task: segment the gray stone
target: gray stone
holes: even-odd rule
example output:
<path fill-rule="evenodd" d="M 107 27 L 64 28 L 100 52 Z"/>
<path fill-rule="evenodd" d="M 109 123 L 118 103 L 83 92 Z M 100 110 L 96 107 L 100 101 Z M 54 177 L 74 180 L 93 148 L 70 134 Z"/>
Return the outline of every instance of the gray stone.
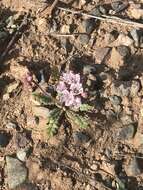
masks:
<path fill-rule="evenodd" d="M 15 123 L 11 122 L 10 122 L 6 124 L 6 128 L 9 129 L 16 129 L 17 127 L 17 125 Z"/>
<path fill-rule="evenodd" d="M 122 101 L 121 97 L 119 97 L 115 95 L 113 96 L 112 97 L 111 95 L 110 100 L 113 105 L 120 105 Z"/>
<path fill-rule="evenodd" d="M 139 166 L 139 162 L 138 162 L 137 158 L 132 158 L 128 165 L 126 166 L 125 167 L 125 172 L 126 172 L 128 176 L 136 176 L 141 174 L 142 172 Z"/>
<path fill-rule="evenodd" d="M 84 34 L 80 34 L 79 36 L 79 40 L 81 44 L 86 45 L 89 43 L 90 37 L 88 35 Z"/>
<path fill-rule="evenodd" d="M 136 29 L 132 29 L 130 32 L 131 35 L 135 42 L 135 46 L 138 47 L 139 45 L 139 37 L 138 33 Z"/>
<path fill-rule="evenodd" d="M 82 24 L 82 30 L 83 32 L 88 34 L 92 33 L 95 28 L 96 21 L 94 20 L 96 19 L 87 19 L 83 21 Z"/>
<path fill-rule="evenodd" d="M 78 143 L 87 143 L 90 139 L 89 135 L 83 132 L 79 131 L 78 131 L 74 133 L 73 136 L 75 142 Z"/>
<path fill-rule="evenodd" d="M 92 9 L 92 10 L 88 13 L 96 16 L 100 16 L 101 14 L 100 9 L 99 11 L 99 7 L 96 7 Z"/>
<path fill-rule="evenodd" d="M 107 14 L 107 13 L 106 9 L 102 6 L 99 6 L 99 11 L 103 14 Z"/>
<path fill-rule="evenodd" d="M 96 70 L 94 66 L 89 65 L 85 65 L 83 69 L 83 74 L 85 75 L 90 74 L 94 72 L 96 71 L 94 70 Z"/>
<path fill-rule="evenodd" d="M 117 13 L 125 9 L 128 5 L 128 4 L 121 1 L 114 1 L 116 2 L 112 2 L 111 7 L 112 5 L 113 10 Z"/>
<path fill-rule="evenodd" d="M 18 150 L 16 154 L 18 159 L 19 159 L 19 160 L 24 162 L 26 160 L 27 154 L 25 150 L 23 149 L 19 150 Z"/>
<path fill-rule="evenodd" d="M 133 138 L 135 134 L 135 129 L 134 125 L 130 124 L 130 125 L 123 127 L 118 133 L 118 138 L 122 140 L 129 140 Z"/>
<path fill-rule="evenodd" d="M 119 53 L 123 58 L 127 58 L 130 54 L 130 52 L 129 47 L 122 45 L 121 45 L 116 48 Z"/>
<path fill-rule="evenodd" d="M 6 164 L 7 178 L 7 182 L 10 189 L 16 188 L 18 186 L 22 184 L 26 181 L 27 175 L 27 169 L 18 159 L 8 156 L 6 156 Z"/>
<path fill-rule="evenodd" d="M 7 133 L 4 131 L 0 131 L 0 148 L 3 148 L 7 146 L 8 145 L 11 138 L 11 135 Z"/>

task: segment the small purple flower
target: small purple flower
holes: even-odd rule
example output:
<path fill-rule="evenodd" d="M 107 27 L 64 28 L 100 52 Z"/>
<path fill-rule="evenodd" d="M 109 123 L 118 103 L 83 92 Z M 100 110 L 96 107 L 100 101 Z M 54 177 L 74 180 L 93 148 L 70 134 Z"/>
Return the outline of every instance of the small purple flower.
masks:
<path fill-rule="evenodd" d="M 73 94 L 68 91 L 69 90 L 65 90 L 61 93 L 60 97 L 60 101 L 61 103 L 65 103 L 65 106 L 72 106 L 74 102 L 74 98 Z"/>
<path fill-rule="evenodd" d="M 76 97 L 74 101 L 74 105 L 73 105 L 75 109 L 78 109 L 81 105 L 81 98 L 80 97 Z"/>
<path fill-rule="evenodd" d="M 78 95 L 83 93 L 83 88 L 81 83 L 74 83 L 76 84 L 71 84 L 70 89 L 73 93 L 73 94 Z"/>
<path fill-rule="evenodd" d="M 65 73 L 63 73 L 62 77 L 61 77 L 58 85 L 57 86 L 56 90 L 58 94 L 59 101 L 63 104 L 68 107 L 79 108 L 81 104 L 81 97 L 84 92 L 83 89 L 82 83 L 80 81 L 80 76 L 79 74 L 75 74 L 71 71 Z"/>
<path fill-rule="evenodd" d="M 71 71 L 70 71 L 66 73 L 63 73 L 63 77 L 62 75 L 61 79 L 68 84 L 77 83 L 81 82 L 80 81 L 80 75 L 79 74 L 75 74 Z"/>
<path fill-rule="evenodd" d="M 62 81 L 61 80 L 57 86 L 56 90 L 58 93 L 62 93 L 65 89 L 66 91 L 66 86 L 64 82 Z"/>

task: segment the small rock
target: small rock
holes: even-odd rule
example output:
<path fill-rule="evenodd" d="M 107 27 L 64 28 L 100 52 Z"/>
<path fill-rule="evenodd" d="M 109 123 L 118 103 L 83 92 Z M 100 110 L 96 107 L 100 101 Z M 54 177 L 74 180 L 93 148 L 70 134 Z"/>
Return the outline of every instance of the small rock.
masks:
<path fill-rule="evenodd" d="M 112 5 L 113 10 L 117 13 L 125 9 L 126 7 L 127 9 L 128 4 L 121 1 L 114 1 L 116 2 L 112 2 L 111 7 Z"/>
<path fill-rule="evenodd" d="M 27 154 L 25 150 L 23 149 L 19 150 L 18 150 L 16 154 L 18 159 L 23 162 L 26 160 Z"/>
<path fill-rule="evenodd" d="M 101 64 L 104 60 L 108 54 L 110 50 L 110 48 L 101 48 L 97 47 L 99 48 L 94 48 L 94 52 L 96 61 L 96 63 Z"/>
<path fill-rule="evenodd" d="M 7 93 L 11 93 L 18 88 L 19 84 L 19 82 L 15 81 L 17 82 L 15 82 L 11 84 L 7 87 Z"/>
<path fill-rule="evenodd" d="M 112 50 L 110 59 L 109 64 L 110 67 L 117 70 L 124 65 L 124 57 L 120 54 L 116 48 L 113 48 Z"/>
<path fill-rule="evenodd" d="M 89 13 L 90 14 L 97 16 L 101 16 L 101 13 L 99 7 L 96 7 L 92 9 Z"/>
<path fill-rule="evenodd" d="M 136 176 L 141 174 L 142 172 L 139 165 L 137 158 L 132 158 L 128 165 L 125 165 L 125 171 L 128 176 Z"/>
<path fill-rule="evenodd" d="M 126 83 L 124 84 L 126 85 L 122 84 L 119 86 L 119 90 L 122 96 L 129 96 L 130 92 L 130 86 L 129 88 L 128 83 Z"/>
<path fill-rule="evenodd" d="M 80 34 L 78 38 L 81 44 L 83 45 L 87 45 L 90 39 L 90 37 L 88 35 L 84 34 Z"/>
<path fill-rule="evenodd" d="M 135 129 L 134 125 L 131 124 L 127 126 L 122 128 L 119 132 L 118 134 L 118 138 L 122 140 L 129 140 L 133 138 L 135 134 Z"/>
<path fill-rule="evenodd" d="M 141 87 L 141 85 L 139 81 L 135 80 L 133 80 L 131 85 L 130 92 L 130 96 L 132 97 L 137 96 L 138 93 Z"/>
<path fill-rule="evenodd" d="M 132 29 L 130 32 L 131 35 L 135 42 L 135 46 L 138 47 L 139 45 L 139 38 L 138 31 L 136 29 Z"/>
<path fill-rule="evenodd" d="M 3 100 L 6 101 L 10 98 L 10 94 L 7 93 L 3 95 Z"/>
<path fill-rule="evenodd" d="M 102 14 L 106 15 L 107 13 L 106 9 L 102 6 L 99 6 L 99 10 Z"/>
<path fill-rule="evenodd" d="M 143 18 L 143 10 L 138 3 L 139 6 L 134 6 L 133 8 L 133 6 L 128 9 L 128 13 L 131 17 L 135 19 L 139 19 Z"/>
<path fill-rule="evenodd" d="M 90 167 L 92 170 L 97 171 L 99 168 L 100 167 L 96 164 L 92 164 Z"/>
<path fill-rule="evenodd" d="M 68 25 L 62 25 L 61 29 L 61 33 L 68 33 L 69 35 L 70 31 L 70 26 Z"/>
<path fill-rule="evenodd" d="M 130 115 L 124 114 L 120 117 L 120 118 L 122 122 L 123 125 L 128 125 L 132 123 L 133 123 L 132 117 Z"/>
<path fill-rule="evenodd" d="M 9 129 L 17 129 L 17 125 L 15 123 L 11 122 L 10 122 L 6 124 L 6 128 Z"/>
<path fill-rule="evenodd" d="M 4 131 L 0 131 L 0 148 L 4 148 L 5 147 L 9 144 L 11 137 L 12 136 Z"/>
<path fill-rule="evenodd" d="M 112 96 L 109 98 L 112 104 L 115 105 L 120 105 L 122 101 L 121 97 L 119 97 L 115 95 L 113 96 Z"/>
<path fill-rule="evenodd" d="M 128 36 L 124 34 L 121 33 L 115 41 L 111 43 L 110 44 L 111 47 L 115 47 L 123 45 L 126 46 L 130 46 L 134 43 L 133 39 L 132 39 Z"/>
<path fill-rule="evenodd" d="M 85 65 L 83 69 L 83 74 L 86 75 L 96 72 L 94 71 L 96 70 L 94 66 L 89 65 Z"/>
<path fill-rule="evenodd" d="M 48 118 L 50 112 L 48 108 L 44 107 L 37 106 L 33 106 L 32 109 L 34 115 L 38 117 L 41 117 L 45 119 Z"/>
<path fill-rule="evenodd" d="M 124 58 L 128 58 L 129 54 L 130 56 L 130 51 L 128 47 L 126 46 L 122 45 L 120 46 L 119 46 L 116 48 L 120 55 Z"/>
<path fill-rule="evenodd" d="M 89 34 L 92 33 L 95 27 L 96 22 L 95 19 L 87 19 L 83 21 L 81 26 L 80 29 L 81 27 L 81 32 Z"/>
<path fill-rule="evenodd" d="M 11 189 L 15 188 L 25 182 L 25 181 L 27 177 L 27 168 L 25 168 L 25 167 L 18 159 L 10 157 L 11 156 L 6 156 L 6 165 L 7 177 L 8 175 L 7 180 L 7 182 L 10 189 Z"/>
<path fill-rule="evenodd" d="M 15 143 L 18 148 L 24 148 L 28 145 L 30 144 L 30 140 L 26 133 L 24 132 L 20 132 L 16 134 L 15 139 Z"/>
<path fill-rule="evenodd" d="M 90 139 L 89 135 L 83 132 L 79 131 L 78 131 L 74 133 L 73 136 L 75 142 L 78 143 L 87 143 Z"/>
<path fill-rule="evenodd" d="M 39 188 L 34 184 L 29 183 L 25 183 L 25 184 L 20 185 L 20 187 L 18 187 L 14 190 L 38 190 Z"/>

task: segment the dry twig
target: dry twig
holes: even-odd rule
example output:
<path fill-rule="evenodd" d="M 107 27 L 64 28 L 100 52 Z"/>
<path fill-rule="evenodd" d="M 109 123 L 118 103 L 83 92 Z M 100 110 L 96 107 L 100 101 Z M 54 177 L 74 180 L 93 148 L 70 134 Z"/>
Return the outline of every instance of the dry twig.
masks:
<path fill-rule="evenodd" d="M 0 61 L 2 62 L 7 54 L 14 43 L 21 31 L 23 27 L 27 24 L 27 20 L 29 13 L 27 13 L 24 17 L 21 23 L 17 29 L 17 30 L 11 39 L 3 53 L 2 53 L 0 57 Z"/>
<path fill-rule="evenodd" d="M 50 7 L 48 6 L 47 6 L 41 11 L 40 12 L 40 16 L 44 17 L 49 15 L 50 17 L 52 14 L 52 12 L 57 5 L 57 4 L 59 0 L 54 0 L 54 1 Z"/>
<path fill-rule="evenodd" d="M 137 28 L 143 28 L 143 24 L 135 21 L 124 19 L 114 16 L 104 15 L 100 16 L 96 16 L 91 14 L 84 13 L 80 11 L 73 10 L 61 7 L 56 7 L 60 10 L 68 12 L 73 14 L 77 14 L 83 16 L 85 16 L 89 18 L 92 18 L 107 22 L 117 24 L 128 26 L 131 26 Z"/>

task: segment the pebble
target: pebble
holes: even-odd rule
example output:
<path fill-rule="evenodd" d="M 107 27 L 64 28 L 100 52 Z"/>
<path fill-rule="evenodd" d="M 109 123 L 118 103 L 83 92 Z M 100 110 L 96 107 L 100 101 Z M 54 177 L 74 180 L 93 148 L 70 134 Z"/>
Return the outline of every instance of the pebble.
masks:
<path fill-rule="evenodd" d="M 10 122 L 6 124 L 6 128 L 9 129 L 16 129 L 17 127 L 16 123 L 12 122 Z"/>
<path fill-rule="evenodd" d="M 102 6 L 99 6 L 99 10 L 102 14 L 106 15 L 107 13 L 106 9 Z"/>
<path fill-rule="evenodd" d="M 7 182 L 10 189 L 16 188 L 18 186 L 25 182 L 25 181 L 27 177 L 27 169 L 18 159 L 8 156 L 6 156 L 6 166 L 7 178 Z"/>
<path fill-rule="evenodd" d="M 117 70 L 124 65 L 124 58 L 117 49 L 118 48 L 113 47 L 115 48 L 112 48 L 111 55 L 109 63 L 109 66 L 114 69 Z"/>
<path fill-rule="evenodd" d="M 126 114 L 123 114 L 120 118 L 123 125 L 128 125 L 134 122 L 133 121 L 133 120 L 131 116 Z"/>
<path fill-rule="evenodd" d="M 79 131 L 78 131 L 74 133 L 73 136 L 75 142 L 78 143 L 87 143 L 90 139 L 89 135 L 83 132 Z"/>
<path fill-rule="evenodd" d="M 115 105 L 120 105 L 122 101 L 121 97 L 119 97 L 115 95 L 113 96 L 112 96 L 109 98 L 112 104 Z"/>
<path fill-rule="evenodd" d="M 121 129 L 118 134 L 118 138 L 122 140 L 129 140 L 133 138 L 135 134 L 135 129 L 134 125 L 131 124 L 122 128 Z"/>
<path fill-rule="evenodd" d="M 0 131 L 0 148 L 4 148 L 5 147 L 9 144 L 11 137 L 12 136 L 4 131 Z"/>
<path fill-rule="evenodd" d="M 112 2 L 111 7 L 112 5 L 113 10 L 117 13 L 120 12 L 125 9 L 128 5 L 128 4 L 121 1 L 114 1 L 116 2 Z"/>
<path fill-rule="evenodd" d="M 19 150 L 18 150 L 16 154 L 18 159 L 23 162 L 25 162 L 27 155 L 26 151 L 23 149 Z"/>
<path fill-rule="evenodd" d="M 101 16 L 101 11 L 100 13 L 99 7 L 96 7 L 94 8 L 88 13 L 93 15 L 96 16 Z"/>
<path fill-rule="evenodd" d="M 135 42 L 135 46 L 138 47 L 139 45 L 139 38 L 138 31 L 136 29 L 132 29 L 130 32 L 131 35 Z"/>
<path fill-rule="evenodd" d="M 85 65 L 83 69 L 83 74 L 86 75 L 93 73 L 96 71 L 95 67 L 90 65 Z"/>
<path fill-rule="evenodd" d="M 104 60 L 108 54 L 110 50 L 111 49 L 107 47 L 105 48 L 101 48 L 97 47 L 99 48 L 95 47 L 94 49 L 94 53 L 96 60 L 96 62 L 97 64 L 101 64 Z"/>
<path fill-rule="evenodd" d="M 139 81 L 135 80 L 133 80 L 131 85 L 130 92 L 130 96 L 133 97 L 137 96 L 138 93 L 141 87 L 141 85 Z"/>
<path fill-rule="evenodd" d="M 90 37 L 88 35 L 84 34 L 80 34 L 78 38 L 81 44 L 83 45 L 87 45 L 89 43 Z"/>
<path fill-rule="evenodd" d="M 137 159 L 138 158 L 132 158 L 128 165 L 125 165 L 125 171 L 128 176 L 136 176 L 141 174 L 142 172 L 140 168 L 139 163 Z"/>
<path fill-rule="evenodd" d="M 129 47 L 122 45 L 121 45 L 117 47 L 116 48 L 119 53 L 123 58 L 127 58 L 130 54 L 130 50 Z"/>
<path fill-rule="evenodd" d="M 97 171 L 99 168 L 100 167 L 96 164 L 92 164 L 90 167 L 92 170 Z"/>
<path fill-rule="evenodd" d="M 30 144 L 30 140 L 25 132 L 20 132 L 16 134 L 15 138 L 15 142 L 16 146 L 20 148 L 24 148 L 28 145 Z"/>
<path fill-rule="evenodd" d="M 115 41 L 110 44 L 112 47 L 116 47 L 122 45 L 127 46 L 131 46 L 134 42 L 134 40 L 127 35 L 126 35 L 122 33 L 120 33 L 118 37 Z"/>
<path fill-rule="evenodd" d="M 96 21 L 94 20 L 96 19 L 87 19 L 82 22 L 82 26 L 81 29 L 83 33 L 87 33 L 88 34 L 92 33 L 95 28 Z"/>

